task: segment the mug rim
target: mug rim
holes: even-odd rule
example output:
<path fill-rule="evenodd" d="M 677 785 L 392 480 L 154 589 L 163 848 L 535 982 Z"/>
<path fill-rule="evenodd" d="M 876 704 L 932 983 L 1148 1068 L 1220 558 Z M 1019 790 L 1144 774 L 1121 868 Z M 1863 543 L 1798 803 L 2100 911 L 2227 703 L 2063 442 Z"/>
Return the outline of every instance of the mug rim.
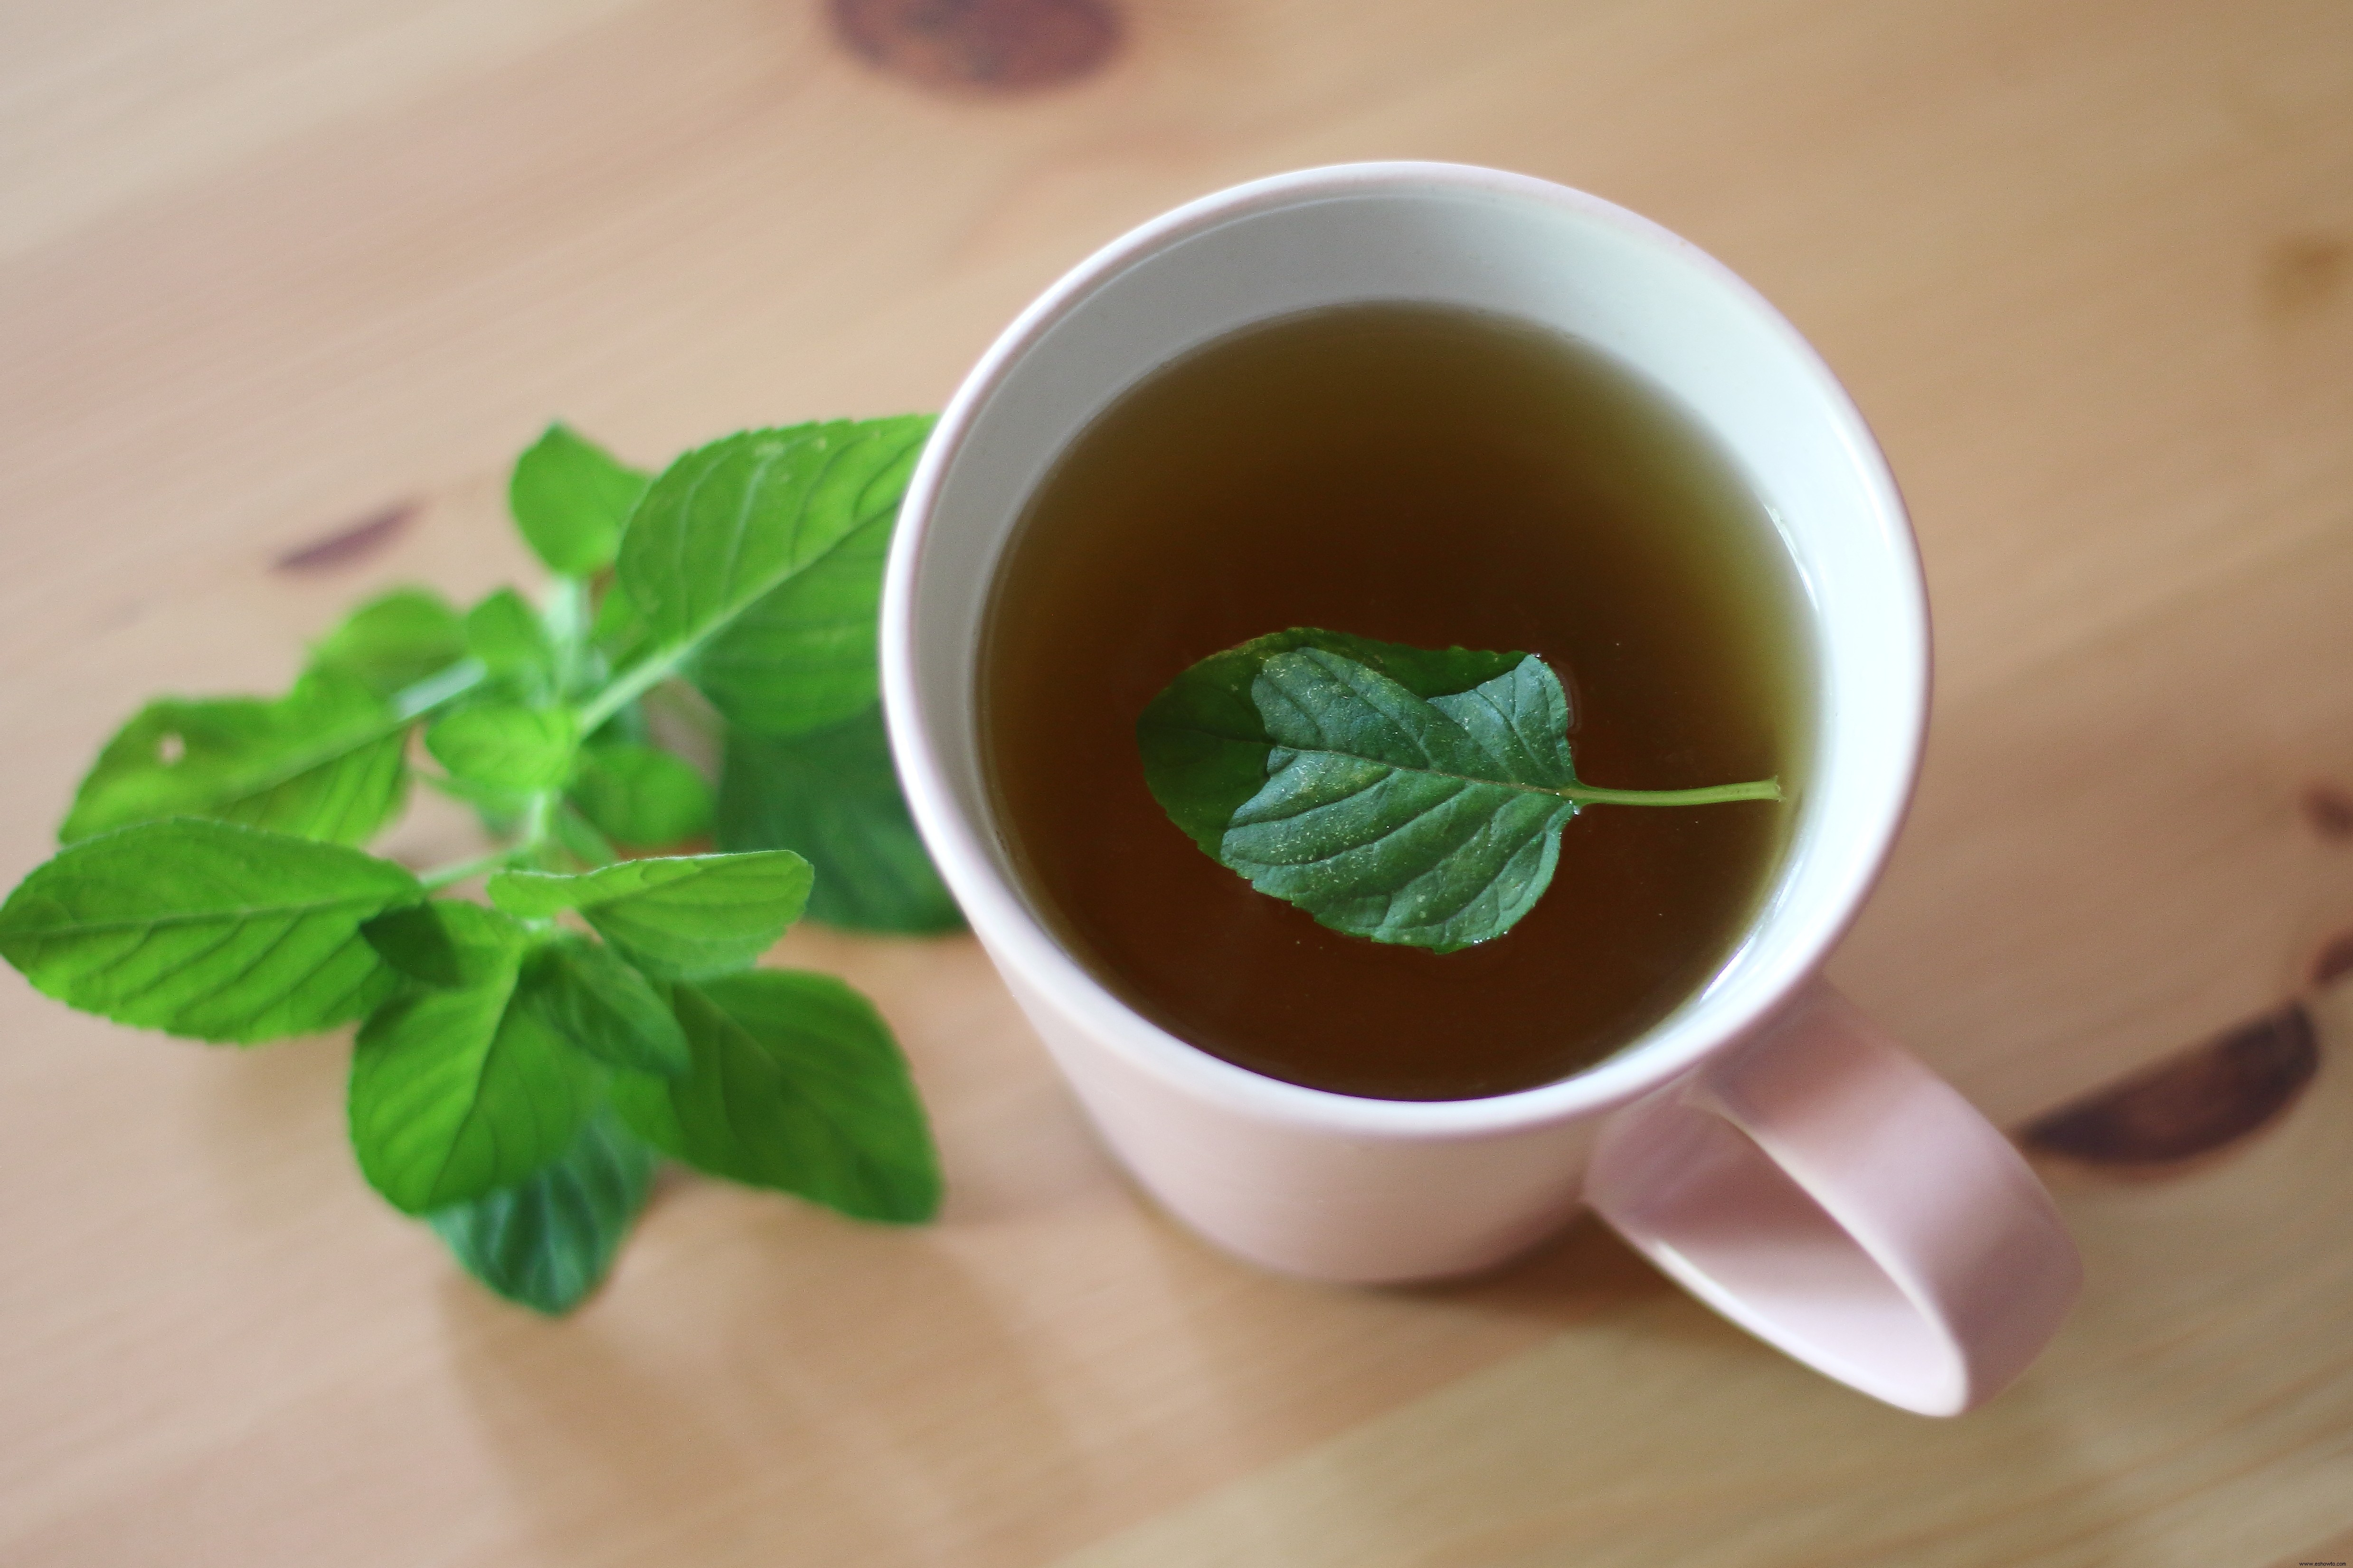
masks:
<path fill-rule="evenodd" d="M 1185 203 L 1123 234 L 1067 271 L 1014 318 L 966 374 L 941 415 L 906 488 L 889 558 L 881 616 L 881 686 L 892 758 L 913 817 L 941 872 L 990 955 L 1071 1013 L 1092 1039 L 1174 1086 L 1275 1121 L 1371 1137 L 1473 1137 L 1568 1121 L 1639 1099 L 1770 1021 L 1795 1000 L 1852 924 L 1884 866 L 1909 805 L 1925 745 L 1931 668 L 1925 583 L 1906 510 L 1880 447 L 1851 396 L 1812 345 L 1749 283 L 1689 240 L 1609 200 L 1533 176 L 1448 162 L 1388 161 L 1318 166 L 1246 182 Z M 1442 1101 L 1375 1099 L 1293 1084 L 1227 1061 L 1176 1036 L 1131 1009 L 1046 931 L 1002 875 L 947 782 L 931 742 L 932 716 L 916 679 L 914 601 L 940 487 L 980 411 L 1026 353 L 1085 300 L 1132 266 L 1232 220 L 1344 195 L 1419 193 L 1482 193 L 1567 210 L 1672 253 L 1742 302 L 1811 374 L 1866 487 L 1895 561 L 1917 678 L 1905 683 L 1916 696 L 1893 785 L 1872 820 L 1844 837 L 1874 839 L 1834 894 L 1816 900 L 1837 912 L 1775 958 L 1768 976 L 1733 1020 L 1699 1027 L 1672 1013 L 1609 1056 L 1561 1079 L 1503 1094 Z"/>

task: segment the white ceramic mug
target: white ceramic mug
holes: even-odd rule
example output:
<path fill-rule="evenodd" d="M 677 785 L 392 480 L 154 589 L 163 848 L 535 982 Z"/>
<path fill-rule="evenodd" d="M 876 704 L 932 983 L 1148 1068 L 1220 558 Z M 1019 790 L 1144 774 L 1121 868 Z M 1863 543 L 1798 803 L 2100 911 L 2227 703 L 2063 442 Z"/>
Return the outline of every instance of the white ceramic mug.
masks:
<path fill-rule="evenodd" d="M 1952 1415 L 1989 1397 L 2023 1370 L 2055 1330 L 2079 1289 L 2079 1260 L 2046 1194 L 2010 1143 L 1957 1095 L 1831 992 L 1817 972 L 1875 879 L 1909 799 L 1924 736 L 1929 678 L 1926 609 L 1913 534 L 1883 457 L 1847 395 L 1797 331 L 1733 273 L 1672 233 L 1599 198 L 1524 176 L 1438 163 L 1376 163 L 1313 170 L 1251 183 L 1183 206 L 1116 240 L 1053 285 L 991 347 L 950 403 L 912 481 L 898 525 L 882 609 L 882 673 L 893 752 L 921 834 L 976 932 L 1110 1145 L 1142 1184 L 1189 1225 L 1238 1255 L 1279 1270 L 1341 1281 L 1395 1281 L 1472 1272 L 1535 1244 L 1586 1203 L 1709 1304 L 1799 1359 L 1893 1405 Z M 1352 1098 L 1267 1079 L 1197 1049 L 1132 1011 L 1056 942 L 1013 875 L 992 815 L 976 718 L 976 657 L 996 567 L 1029 494 L 1072 438 L 1123 392 L 1175 356 L 1249 324 L 1318 307 L 1375 299 L 1448 303 L 1526 320 L 1605 349 L 1674 397 L 1742 468 L 1779 527 L 1809 595 L 1820 676 L 1815 766 L 1783 869 L 1750 933 L 1708 984 L 1616 1055 L 1560 1082 L 1482 1100 L 1416 1102 Z"/>

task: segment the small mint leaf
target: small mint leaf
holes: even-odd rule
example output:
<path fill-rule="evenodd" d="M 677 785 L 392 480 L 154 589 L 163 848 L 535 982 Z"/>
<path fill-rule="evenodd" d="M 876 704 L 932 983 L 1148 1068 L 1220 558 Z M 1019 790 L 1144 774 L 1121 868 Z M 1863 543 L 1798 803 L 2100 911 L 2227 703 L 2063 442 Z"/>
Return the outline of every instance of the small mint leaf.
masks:
<path fill-rule="evenodd" d="M 654 746 L 620 742 L 593 746 L 582 752 L 567 797 L 601 833 L 618 844 L 640 847 L 666 847 L 707 832 L 712 823 L 713 793 L 696 769 L 677 755 Z"/>
<path fill-rule="evenodd" d="M 512 588 L 501 588 L 490 595 L 467 613 L 465 632 L 468 649 L 497 680 L 525 699 L 540 700 L 554 689 L 557 663 L 555 647 L 539 614 Z"/>
<path fill-rule="evenodd" d="M 313 669 L 284 699 L 159 699 L 150 703 L 111 739 L 81 783 L 58 836 L 66 843 L 132 824 L 179 816 L 206 817 L 343 844 L 364 843 L 397 814 L 406 795 L 405 721 L 356 677 L 338 669 Z"/>
<path fill-rule="evenodd" d="M 882 559 L 901 497 L 934 419 L 911 416 L 745 432 L 684 455 L 658 479 L 634 513 L 621 542 L 617 568 L 619 585 L 642 616 L 652 646 L 692 656 L 684 668 L 714 705 L 733 722 L 774 733 L 798 733 L 848 719 L 876 700 L 876 616 Z"/>
<path fill-rule="evenodd" d="M 630 1126 L 654 1146 L 712 1175 L 795 1194 L 861 1219 L 920 1224 L 936 1213 L 942 1184 L 924 1114 L 894 1040 L 871 1003 L 836 978 L 801 972 L 762 970 L 674 988 L 672 1000 L 693 1055 L 689 1074 L 669 1080 L 626 1073 L 615 1079 L 614 1104 Z"/>
<path fill-rule="evenodd" d="M 574 576 L 589 576 L 612 563 L 624 525 L 650 482 L 649 476 L 621 464 L 606 451 L 560 423 L 551 425 L 535 444 L 522 454 L 513 471 L 509 494 L 511 510 L 525 540 L 552 571 Z"/>
<path fill-rule="evenodd" d="M 591 642 L 614 669 L 625 668 L 643 650 L 649 634 L 641 614 L 617 580 L 607 582 L 598 600 L 591 626 Z"/>
<path fill-rule="evenodd" d="M 568 934 L 546 943 L 526 960 L 521 983 L 524 1002 L 534 1008 L 543 1023 L 585 1052 L 609 1065 L 663 1077 L 681 1075 L 691 1065 L 685 1038 L 665 999 L 635 970 L 606 946 Z"/>
<path fill-rule="evenodd" d="M 530 709 L 508 704 L 486 704 L 456 710 L 436 722 L 427 732 L 427 747 L 457 780 L 494 790 L 522 795 L 561 786 L 571 770 L 577 739 L 575 722 L 568 709 Z"/>
<path fill-rule="evenodd" d="M 452 989 L 412 988 L 375 1011 L 357 1032 L 348 1100 L 351 1141 L 363 1173 L 382 1195 L 406 1213 L 421 1215 L 522 1182 L 561 1157 L 604 1095 L 608 1069 L 575 1049 L 516 996 L 520 954 L 512 953 L 480 983 Z"/>
<path fill-rule="evenodd" d="M 380 697 L 388 698 L 458 662 L 467 655 L 463 621 L 440 595 L 421 587 L 398 588 L 363 605 L 311 647 L 311 668 L 333 670 L 354 678 Z"/>
<path fill-rule="evenodd" d="M 422 896 L 417 879 L 402 868 L 347 847 L 209 821 L 178 819 L 132 826 L 74 844 L 32 872 L 0 908 L 0 952 L 39 989 L 58 1001 L 123 1023 L 208 1040 L 248 1042 L 317 1032 L 362 1016 L 394 991 L 398 978 L 362 937 L 360 926 L 377 914 Z"/>
<path fill-rule="evenodd" d="M 509 916 L 477 904 L 444 899 L 390 910 L 365 922 L 361 928 L 364 938 L 387 963 L 412 980 L 441 988 L 459 988 L 490 984 L 512 966 L 532 942 L 531 933 Z"/>
<path fill-rule="evenodd" d="M 848 930 L 928 933 L 961 929 L 962 915 L 927 856 L 898 786 L 879 705 L 839 725 L 790 738 L 730 730 L 724 750 L 716 820 L 716 838 L 722 849 L 789 848 L 808 858 L 817 877 L 807 907 L 810 918 Z"/>
<path fill-rule="evenodd" d="M 430 1213 L 426 1219 L 467 1271 L 495 1293 L 552 1317 L 572 1310 L 602 1282 L 645 1203 L 654 1165 L 653 1153 L 607 1109 L 592 1115 L 560 1158 L 517 1184 Z"/>
<path fill-rule="evenodd" d="M 576 909 L 589 923 L 649 971 L 664 976 L 689 977 L 723 973 L 751 964 L 800 916 L 807 900 L 812 876 L 808 862 L 795 853 L 771 851 L 629 860 L 575 876 L 522 871 L 498 872 L 486 884 L 492 903 L 522 918 L 540 918 Z"/>

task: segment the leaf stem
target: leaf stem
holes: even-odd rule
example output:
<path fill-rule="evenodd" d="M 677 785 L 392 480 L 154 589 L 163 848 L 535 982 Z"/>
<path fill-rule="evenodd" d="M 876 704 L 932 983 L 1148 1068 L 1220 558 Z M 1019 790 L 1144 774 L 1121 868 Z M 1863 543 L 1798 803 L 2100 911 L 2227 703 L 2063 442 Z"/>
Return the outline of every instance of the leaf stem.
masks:
<path fill-rule="evenodd" d="M 1649 791 L 1608 789 L 1580 784 L 1545 792 L 1584 804 L 1605 804 L 1650 806 L 1681 806 L 1754 800 L 1779 801 L 1784 796 L 1777 776 L 1764 781 L 1679 790 Z"/>
<path fill-rule="evenodd" d="M 532 795 L 525 807 L 522 836 L 516 843 L 489 853 L 420 873 L 418 880 L 427 892 L 437 891 L 488 871 L 499 869 L 533 857 L 548 840 L 554 811 L 558 799 L 556 792 L 543 791 Z"/>
<path fill-rule="evenodd" d="M 467 658 L 396 693 L 388 701 L 394 712 L 403 721 L 413 720 L 478 685 L 487 678 L 488 668 L 478 659 Z"/>
<path fill-rule="evenodd" d="M 659 650 L 623 672 L 579 710 L 579 732 L 585 736 L 592 733 L 615 713 L 672 674 L 695 645 L 688 643 Z"/>
<path fill-rule="evenodd" d="M 520 847 L 510 847 L 432 869 L 420 875 L 418 880 L 427 892 L 437 891 L 486 872 L 501 868 L 516 859 Z"/>
<path fill-rule="evenodd" d="M 540 614 L 556 654 L 556 691 L 567 697 L 577 688 L 587 657 L 591 619 L 587 584 L 577 577 L 560 574 L 551 576 Z"/>

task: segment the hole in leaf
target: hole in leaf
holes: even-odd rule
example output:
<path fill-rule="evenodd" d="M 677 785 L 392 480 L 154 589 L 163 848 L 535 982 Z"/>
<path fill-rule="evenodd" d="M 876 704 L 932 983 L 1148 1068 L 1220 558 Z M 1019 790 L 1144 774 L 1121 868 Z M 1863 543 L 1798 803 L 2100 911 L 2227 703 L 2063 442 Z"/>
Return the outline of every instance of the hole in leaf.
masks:
<path fill-rule="evenodd" d="M 166 766 L 174 765 L 185 757 L 186 750 L 185 740 L 179 733 L 167 731 L 159 737 L 156 743 L 156 752 L 159 762 Z"/>

